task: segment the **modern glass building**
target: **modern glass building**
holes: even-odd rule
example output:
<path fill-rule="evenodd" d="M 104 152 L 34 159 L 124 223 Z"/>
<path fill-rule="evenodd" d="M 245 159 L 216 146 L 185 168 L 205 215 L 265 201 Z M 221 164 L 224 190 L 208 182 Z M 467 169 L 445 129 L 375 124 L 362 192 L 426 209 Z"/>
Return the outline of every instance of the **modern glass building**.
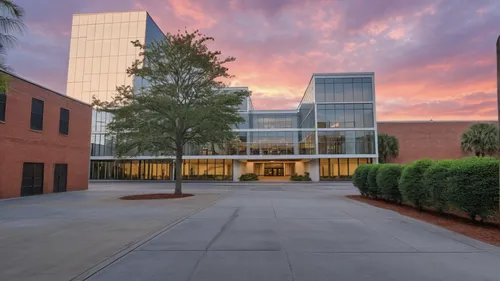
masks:
<path fill-rule="evenodd" d="M 221 145 L 185 146 L 182 175 L 184 179 L 200 179 L 237 180 L 241 174 L 254 173 L 265 179 L 287 178 L 291 175 L 309 173 L 313 181 L 339 179 L 349 177 L 360 164 L 376 162 L 378 158 L 375 101 L 375 86 L 374 73 L 313 73 L 298 108 L 290 110 L 255 110 L 250 97 L 238 108 L 245 122 L 233 127 L 237 137 L 233 142 Z M 137 87 L 146 82 L 126 76 L 126 69 L 139 56 L 129 41 L 138 40 L 145 43 L 163 38 L 162 32 L 146 12 L 74 15 L 68 77 L 68 95 L 87 102 L 95 95 L 107 101 L 112 97 L 115 87 L 123 84 Z M 106 125 L 111 118 L 109 114 L 93 111 L 90 174 L 91 179 L 132 179 L 171 180 L 174 174 L 173 157 L 146 155 L 117 159 L 114 155 L 113 136 L 106 133 Z M 245 87 L 226 89 L 230 91 L 249 90 Z"/>

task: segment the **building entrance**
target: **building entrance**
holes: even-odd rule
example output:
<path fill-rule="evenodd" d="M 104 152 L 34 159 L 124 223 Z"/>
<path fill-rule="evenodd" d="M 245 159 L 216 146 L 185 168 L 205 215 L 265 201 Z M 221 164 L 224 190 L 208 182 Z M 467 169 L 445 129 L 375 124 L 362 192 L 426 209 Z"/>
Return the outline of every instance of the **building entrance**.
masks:
<path fill-rule="evenodd" d="M 264 168 L 264 176 L 284 176 L 284 168 Z"/>
<path fill-rule="evenodd" d="M 264 176 L 285 176 L 284 165 L 284 163 L 264 163 Z"/>

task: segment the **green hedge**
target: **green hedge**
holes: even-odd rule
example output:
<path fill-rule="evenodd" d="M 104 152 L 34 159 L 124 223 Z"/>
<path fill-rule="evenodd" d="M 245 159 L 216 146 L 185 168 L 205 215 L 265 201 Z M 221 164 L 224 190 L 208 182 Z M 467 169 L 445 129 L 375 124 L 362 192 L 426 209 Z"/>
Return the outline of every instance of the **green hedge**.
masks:
<path fill-rule="evenodd" d="M 419 160 L 404 166 L 393 164 L 371 164 L 359 166 L 353 176 L 353 183 L 360 191 L 362 195 L 383 198 L 388 200 L 409 202 L 421 211 L 424 206 L 432 207 L 440 212 L 449 209 L 462 211 L 468 215 L 474 220 L 479 216 L 483 221 L 496 212 L 499 207 L 499 160 L 492 158 L 464 158 L 466 159 L 432 161 L 428 159 Z"/>
<path fill-rule="evenodd" d="M 450 203 L 453 207 L 466 213 L 474 220 L 478 215 L 482 220 L 487 218 L 498 208 L 499 192 L 499 160 L 492 158 L 467 158 L 453 163 L 450 167 L 448 180 L 449 196 Z"/>
<path fill-rule="evenodd" d="M 249 173 L 245 174 L 242 174 L 239 179 L 241 181 L 258 181 L 259 179 L 258 180 L 258 175 L 257 175 L 253 173 Z"/>
<path fill-rule="evenodd" d="M 450 168 L 457 160 L 441 160 L 433 163 L 424 173 L 423 177 L 423 181 L 424 185 L 428 192 L 429 196 L 429 205 L 435 208 L 438 212 L 442 212 L 449 207 L 449 188 L 448 179 Z"/>
<path fill-rule="evenodd" d="M 423 180 L 423 176 L 427 168 L 433 164 L 432 160 L 427 159 L 423 159 L 414 162 L 410 164 L 406 165 L 402 172 L 401 177 L 399 183 L 399 189 L 404 200 L 405 200 L 411 203 L 420 210 L 422 210 L 423 206 L 428 205 L 429 198 L 429 194 L 427 189 L 424 184 Z"/>
<path fill-rule="evenodd" d="M 377 185 L 380 189 L 381 195 L 384 199 L 398 202 L 398 203 L 402 201 L 402 197 L 399 188 L 399 182 L 403 168 L 403 166 L 396 164 L 380 164 L 380 167 L 377 173 L 376 179 Z"/>
<path fill-rule="evenodd" d="M 381 190 L 377 184 L 376 178 L 377 176 L 378 171 L 382 165 L 378 164 L 374 164 L 368 173 L 367 179 L 368 187 L 368 194 L 372 197 L 376 198 L 380 196 L 381 194 Z"/>
<path fill-rule="evenodd" d="M 365 164 L 357 167 L 353 175 L 353 185 L 358 188 L 358 189 L 362 195 L 366 196 L 369 194 L 368 187 L 367 177 L 369 172 L 374 165 L 372 164 Z"/>
<path fill-rule="evenodd" d="M 303 175 L 292 174 L 294 175 L 290 176 L 290 181 L 311 181 L 310 174 L 311 173 L 305 172 L 305 175 L 301 176 Z"/>

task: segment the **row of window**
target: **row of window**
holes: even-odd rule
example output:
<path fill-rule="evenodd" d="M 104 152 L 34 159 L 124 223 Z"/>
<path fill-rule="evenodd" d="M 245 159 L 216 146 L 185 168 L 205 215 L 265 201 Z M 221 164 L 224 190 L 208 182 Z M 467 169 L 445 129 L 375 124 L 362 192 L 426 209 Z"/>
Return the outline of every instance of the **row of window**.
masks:
<path fill-rule="evenodd" d="M 338 179 L 347 178 L 351 177 L 358 166 L 365 164 L 370 164 L 374 162 L 372 158 L 347 158 L 343 159 L 335 158 L 329 159 L 320 159 L 320 180 L 333 180 Z"/>
<path fill-rule="evenodd" d="M 373 91 L 371 83 L 355 83 L 333 84 L 318 84 L 317 82 L 315 92 L 316 90 L 316 102 L 354 102 L 369 101 L 373 101 Z"/>
<path fill-rule="evenodd" d="M 257 114 L 244 112 L 240 112 L 240 116 L 246 121 L 240 123 L 232 127 L 235 129 L 262 129 L 285 128 L 297 128 L 297 114 L 275 114 L 277 115 L 269 114 Z"/>
<path fill-rule="evenodd" d="M 373 131 L 320 131 L 318 134 L 318 154 L 375 154 L 375 139 Z"/>
<path fill-rule="evenodd" d="M 120 179 L 143 180 L 169 180 L 173 179 L 173 171 L 174 165 L 172 160 L 119 160 L 115 161 L 103 160 L 96 161 L 92 160 L 90 167 L 90 179 Z M 232 180 L 233 161 L 229 159 L 185 159 L 182 165 L 182 175 L 183 179 L 199 180 L 203 179 L 222 180 Z"/>
<path fill-rule="evenodd" d="M 32 130 L 43 131 L 44 107 L 44 101 L 32 97 L 31 111 L 30 122 L 30 127 Z M 59 133 L 64 135 L 68 135 L 69 131 L 69 110 L 64 108 L 60 108 Z M 0 121 L 5 122 L 6 117 L 7 94 L 0 94 Z"/>
<path fill-rule="evenodd" d="M 267 116 L 258 116 L 254 117 L 253 128 L 265 129 L 280 128 L 292 128 L 296 127 L 296 122 L 294 119 L 295 116 L 289 115 L 290 116 L 279 115 L 275 116 L 269 115 L 270 116 L 266 115 Z"/>
<path fill-rule="evenodd" d="M 374 124 L 373 104 L 327 104 L 325 105 L 317 104 L 317 117 L 318 119 L 317 124 L 318 128 L 372 128 Z"/>
<path fill-rule="evenodd" d="M 299 131 L 297 132 L 240 132 L 238 139 L 221 145 L 214 144 L 200 145 L 187 144 L 184 148 L 184 155 L 201 155 L 205 156 L 214 155 L 293 155 L 316 154 L 316 147 L 315 132 L 309 131 Z M 357 130 L 355 131 L 318 131 L 318 154 L 375 154 L 375 149 L 374 132 L 370 130 Z M 114 156 L 115 152 L 113 135 L 107 134 L 97 134 L 93 133 L 91 140 L 91 156 Z M 152 156 L 144 152 L 143 156 Z"/>
<path fill-rule="evenodd" d="M 169 180 L 173 179 L 173 160 L 99 160 L 97 161 L 91 161 L 90 176 L 91 179 L 119 179 L 142 180 Z M 182 175 L 183 179 L 202 180 L 232 180 L 233 160 L 225 159 L 185 159 L 182 165 Z M 350 177 L 359 165 L 374 163 L 374 159 L 370 158 L 332 158 L 330 159 L 320 159 L 320 180 L 331 180 Z M 288 176 L 295 173 L 295 163 L 255 163 L 253 172 L 259 175 L 276 176 Z"/>

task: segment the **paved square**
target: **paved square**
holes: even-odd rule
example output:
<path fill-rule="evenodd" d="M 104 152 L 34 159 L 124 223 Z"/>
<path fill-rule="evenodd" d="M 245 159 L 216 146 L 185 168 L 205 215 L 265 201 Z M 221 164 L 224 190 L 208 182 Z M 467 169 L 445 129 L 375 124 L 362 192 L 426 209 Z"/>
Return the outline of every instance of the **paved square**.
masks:
<path fill-rule="evenodd" d="M 294 184 L 275 183 L 271 184 L 259 183 L 252 185 L 234 185 L 230 194 L 215 204 L 191 216 L 97 273 L 89 280 L 167 280 L 216 281 L 253 280 L 258 281 L 295 280 L 299 281 L 362 280 L 500 280 L 500 248 L 485 244 L 428 224 L 405 217 L 390 211 L 380 209 L 347 199 L 343 195 L 356 191 L 349 184 L 327 183 L 298 185 Z"/>
<path fill-rule="evenodd" d="M 111 280 L 228 281 L 243 280 L 268 281 L 394 280 L 500 280 L 500 249 L 429 224 L 345 198 L 343 195 L 357 193 L 350 183 L 239 183 L 185 183 L 185 191 L 197 193 L 194 197 L 178 200 L 162 200 L 127 202 L 116 199 L 123 194 L 128 194 L 172 191 L 173 183 L 108 183 L 93 183 L 90 191 L 45 195 L 0 202 L 0 280 Z"/>

